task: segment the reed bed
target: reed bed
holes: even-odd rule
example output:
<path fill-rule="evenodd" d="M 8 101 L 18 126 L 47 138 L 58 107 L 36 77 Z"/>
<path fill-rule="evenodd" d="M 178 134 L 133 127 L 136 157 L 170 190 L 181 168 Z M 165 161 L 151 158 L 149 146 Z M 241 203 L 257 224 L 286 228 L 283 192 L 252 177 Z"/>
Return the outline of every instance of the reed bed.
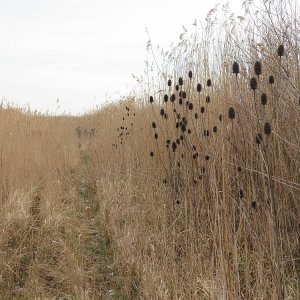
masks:
<path fill-rule="evenodd" d="M 115 298 L 134 299 L 298 299 L 300 294 L 300 258 L 299 254 L 300 206 L 300 120 L 299 22 L 297 3 L 288 1 L 244 1 L 245 15 L 234 18 L 228 6 L 211 10 L 203 24 L 196 24 L 193 32 L 185 31 L 180 37 L 180 42 L 165 52 L 156 53 L 149 42 L 150 57 L 144 78 L 138 79 L 138 87 L 133 94 L 103 108 L 80 117 L 51 117 L 21 112 L 10 108 L 0 110 L 2 198 L 1 223 L 1 269 L 0 294 L 3 299 L 20 295 L 28 298 L 101 299 L 109 289 Z M 86 251 L 91 242 L 84 242 L 92 219 L 102 224 L 97 230 L 106 235 L 105 247 L 110 250 L 109 273 L 99 274 L 105 269 L 96 267 L 97 257 Z M 81 186 L 83 170 L 88 185 Z"/>

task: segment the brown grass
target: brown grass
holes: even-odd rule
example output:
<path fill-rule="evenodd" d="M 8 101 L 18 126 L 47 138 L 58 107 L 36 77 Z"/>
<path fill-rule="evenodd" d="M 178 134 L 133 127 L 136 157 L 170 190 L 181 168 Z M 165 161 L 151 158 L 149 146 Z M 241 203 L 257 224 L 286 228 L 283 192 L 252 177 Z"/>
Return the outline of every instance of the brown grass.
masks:
<path fill-rule="evenodd" d="M 155 63 L 162 62 L 158 69 L 149 70 L 135 97 L 128 97 L 116 104 L 108 105 L 99 111 L 80 117 L 53 117 L 27 113 L 10 108 L 0 110 L 1 157 L 1 172 L 0 299 L 253 299 L 298 299 L 300 294 L 299 226 L 300 222 L 300 148 L 299 23 L 293 3 L 275 1 L 267 6 L 261 1 L 257 14 L 255 5 L 245 4 L 248 9 L 244 20 L 235 21 L 224 8 L 225 23 L 218 24 L 215 20 L 217 11 L 211 10 L 203 31 L 198 28 L 189 36 L 183 36 L 179 44 L 161 57 L 155 57 Z M 268 97 L 263 106 L 260 98 L 263 93 Z M 249 84 L 252 77 L 257 81 L 257 88 Z M 202 85 L 201 93 L 196 90 L 198 82 Z M 184 82 L 176 89 L 180 76 Z M 181 94 L 183 104 L 178 103 Z"/>

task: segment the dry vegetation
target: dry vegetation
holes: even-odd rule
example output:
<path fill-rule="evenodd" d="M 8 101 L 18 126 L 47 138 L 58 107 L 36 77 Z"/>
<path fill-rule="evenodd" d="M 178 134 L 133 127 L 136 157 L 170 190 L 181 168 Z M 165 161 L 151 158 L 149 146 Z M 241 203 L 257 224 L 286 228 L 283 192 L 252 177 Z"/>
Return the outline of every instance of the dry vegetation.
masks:
<path fill-rule="evenodd" d="M 265 1 L 245 4 L 245 16 L 234 20 L 227 7 L 222 8 L 222 19 L 216 9 L 210 12 L 203 27 L 195 24 L 195 31 L 191 34 L 184 32 L 178 45 L 155 57 L 154 63 L 148 62 L 145 78 L 139 79 L 140 89 L 135 98 L 126 98 L 116 104 L 108 105 L 99 111 L 80 117 L 50 117 L 9 108 L 0 109 L 1 150 L 0 155 L 1 172 L 0 299 L 300 299 L 300 71 L 299 21 L 296 2 Z M 148 47 L 156 55 L 150 41 Z"/>

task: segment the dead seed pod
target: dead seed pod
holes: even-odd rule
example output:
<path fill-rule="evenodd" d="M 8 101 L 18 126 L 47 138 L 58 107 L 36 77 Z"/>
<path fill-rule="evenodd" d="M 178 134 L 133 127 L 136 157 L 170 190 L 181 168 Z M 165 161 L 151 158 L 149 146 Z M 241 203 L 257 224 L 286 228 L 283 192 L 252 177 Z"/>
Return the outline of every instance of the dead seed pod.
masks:
<path fill-rule="evenodd" d="M 232 70 L 233 74 L 236 74 L 236 76 L 240 73 L 239 68 L 239 64 L 236 62 L 234 62 L 232 66 Z"/>
<path fill-rule="evenodd" d="M 173 82 L 169 79 L 167 84 L 168 84 L 169 87 L 171 87 L 172 83 Z"/>
<path fill-rule="evenodd" d="M 175 88 L 176 91 L 180 90 L 179 89 L 179 85 L 176 85 Z"/>
<path fill-rule="evenodd" d="M 160 115 L 163 116 L 165 115 L 165 112 L 163 108 L 160 110 Z"/>
<path fill-rule="evenodd" d="M 192 71 L 189 71 L 188 76 L 191 80 L 192 79 L 193 75 Z"/>
<path fill-rule="evenodd" d="M 243 199 L 244 197 L 244 192 L 241 188 L 239 191 L 239 195 L 240 199 Z"/>
<path fill-rule="evenodd" d="M 154 136 L 155 139 L 158 139 L 158 133 L 155 133 Z"/>
<path fill-rule="evenodd" d="M 262 134 L 260 133 L 259 132 L 256 136 L 255 141 L 257 145 L 260 145 L 262 143 L 263 137 L 262 139 Z"/>
<path fill-rule="evenodd" d="M 270 75 L 269 78 L 269 82 L 271 85 L 274 84 L 275 80 L 273 75 Z"/>
<path fill-rule="evenodd" d="M 260 61 L 256 61 L 254 67 L 255 74 L 259 77 L 262 73 L 262 65 Z"/>
<path fill-rule="evenodd" d="M 181 124 L 181 130 L 182 132 L 186 132 L 186 125 L 185 124 Z"/>
<path fill-rule="evenodd" d="M 228 115 L 229 119 L 232 119 L 232 121 L 235 117 L 235 111 L 233 107 L 230 107 L 228 110 Z"/>
<path fill-rule="evenodd" d="M 267 121 L 264 125 L 264 132 L 266 135 L 270 135 L 272 131 L 271 124 L 268 122 Z"/>
<path fill-rule="evenodd" d="M 175 102 L 176 98 L 176 95 L 174 94 L 172 94 L 170 98 L 170 100 L 172 103 Z M 177 110 L 173 111 L 176 112 L 176 111 Z"/>
<path fill-rule="evenodd" d="M 189 103 L 188 108 L 190 109 L 188 110 L 193 110 L 193 103 Z"/>
<path fill-rule="evenodd" d="M 250 81 L 250 86 L 251 90 L 255 91 L 257 88 L 257 79 L 254 77 L 252 77 Z"/>
<path fill-rule="evenodd" d="M 164 97 L 164 102 L 168 102 L 168 98 L 169 98 L 167 94 L 165 94 Z"/>
<path fill-rule="evenodd" d="M 277 49 L 277 53 L 279 57 L 282 57 L 284 54 L 284 45 L 282 44 L 280 44 Z"/>
<path fill-rule="evenodd" d="M 213 80 L 209 79 L 207 81 L 207 85 L 209 88 L 212 84 L 212 81 Z"/>
<path fill-rule="evenodd" d="M 200 110 L 201 113 L 204 113 L 205 112 L 205 108 L 202 106 Z"/>
<path fill-rule="evenodd" d="M 154 156 L 154 152 L 152 150 L 150 153 L 151 158 L 152 157 Z"/>
<path fill-rule="evenodd" d="M 178 82 L 180 87 L 181 86 L 183 85 L 183 81 L 182 77 L 180 77 Z"/>
<path fill-rule="evenodd" d="M 210 103 L 210 96 L 206 96 L 206 103 Z"/>
<path fill-rule="evenodd" d="M 172 145 L 172 151 L 175 152 L 177 147 L 177 146 L 176 142 L 173 142 Z"/>
<path fill-rule="evenodd" d="M 198 83 L 197 86 L 197 92 L 200 93 L 202 89 L 202 87 L 200 83 Z"/>
<path fill-rule="evenodd" d="M 152 124 L 152 128 L 156 129 L 154 128 L 156 128 L 156 124 L 153 120 Z"/>
<path fill-rule="evenodd" d="M 267 96 L 264 92 L 261 96 L 261 103 L 262 105 L 266 105 L 267 103 Z"/>
<path fill-rule="evenodd" d="M 153 103 L 154 101 L 153 96 L 150 96 L 150 103 Z"/>

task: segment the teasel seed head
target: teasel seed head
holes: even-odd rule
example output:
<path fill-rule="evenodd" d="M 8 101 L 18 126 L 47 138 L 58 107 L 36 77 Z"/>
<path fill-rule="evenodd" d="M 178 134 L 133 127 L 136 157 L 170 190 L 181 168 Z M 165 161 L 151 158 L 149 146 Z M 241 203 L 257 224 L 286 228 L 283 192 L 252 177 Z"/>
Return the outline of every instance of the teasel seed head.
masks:
<path fill-rule="evenodd" d="M 156 123 L 154 122 L 152 122 L 152 128 L 156 129 L 154 128 L 156 128 Z"/>
<path fill-rule="evenodd" d="M 277 49 L 277 53 L 279 57 L 282 57 L 284 54 L 284 45 L 282 44 L 280 44 Z"/>
<path fill-rule="evenodd" d="M 268 122 L 267 121 L 264 125 L 264 132 L 266 135 L 270 135 L 272 131 L 271 124 Z"/>
<path fill-rule="evenodd" d="M 177 146 L 176 142 L 173 142 L 172 145 L 172 151 L 175 152 L 177 147 Z"/>
<path fill-rule="evenodd" d="M 207 81 L 207 85 L 209 88 L 212 84 L 212 83 L 211 79 L 208 79 Z"/>
<path fill-rule="evenodd" d="M 163 116 L 164 116 L 165 112 L 163 108 L 160 110 L 160 115 Z"/>
<path fill-rule="evenodd" d="M 164 102 L 168 102 L 168 98 L 169 98 L 167 94 L 165 94 L 164 97 Z"/>
<path fill-rule="evenodd" d="M 271 85 L 274 84 L 275 80 L 273 75 L 270 75 L 269 78 L 269 82 Z"/>
<path fill-rule="evenodd" d="M 214 126 L 213 128 L 213 132 L 216 133 L 217 131 L 217 126 Z"/>
<path fill-rule="evenodd" d="M 151 158 L 152 157 L 154 156 L 154 152 L 152 150 L 150 153 Z"/>
<path fill-rule="evenodd" d="M 195 113 L 194 117 L 196 118 L 194 119 L 198 119 L 198 113 Z"/>
<path fill-rule="evenodd" d="M 206 103 L 210 103 L 210 96 L 206 96 Z"/>
<path fill-rule="evenodd" d="M 259 77 L 262 73 L 262 65 L 260 61 L 256 61 L 254 67 L 255 74 Z"/>
<path fill-rule="evenodd" d="M 193 103 L 189 103 L 188 108 L 190 109 L 188 110 L 193 110 Z"/>
<path fill-rule="evenodd" d="M 250 81 L 250 87 L 254 92 L 257 88 L 257 79 L 254 77 L 252 77 Z"/>
<path fill-rule="evenodd" d="M 188 131 L 188 134 L 191 134 L 191 129 L 188 129 L 187 133 Z"/>
<path fill-rule="evenodd" d="M 235 117 L 235 111 L 233 107 L 230 107 L 228 111 L 228 115 L 229 119 L 234 119 Z"/>
<path fill-rule="evenodd" d="M 164 119 L 167 120 L 168 118 L 168 114 L 166 112 L 164 115 Z"/>
<path fill-rule="evenodd" d="M 232 66 L 232 70 L 235 75 L 236 73 L 236 76 L 240 73 L 239 68 L 239 64 L 236 62 L 234 62 Z"/>
<path fill-rule="evenodd" d="M 176 95 L 174 94 L 171 95 L 170 100 L 172 103 L 175 102 L 176 99 Z M 174 109 L 174 110 L 176 110 Z M 176 112 L 176 111 L 175 112 Z"/>
<path fill-rule="evenodd" d="M 182 97 L 184 100 L 187 96 L 186 92 L 184 90 L 182 93 Z"/>
<path fill-rule="evenodd" d="M 190 79 L 193 77 L 192 71 L 189 71 L 188 76 Z"/>
<path fill-rule="evenodd" d="M 172 83 L 172 82 L 169 78 L 168 82 L 168 86 L 171 87 Z"/>
<path fill-rule="evenodd" d="M 176 91 L 180 90 L 179 89 L 179 85 L 176 85 L 175 88 Z"/>
<path fill-rule="evenodd" d="M 180 142 L 180 139 L 178 138 L 177 137 L 176 142 L 179 146 Z"/>
<path fill-rule="evenodd" d="M 186 125 L 185 124 L 181 124 L 181 131 L 184 132 L 186 131 Z"/>
<path fill-rule="evenodd" d="M 183 81 L 182 77 L 180 77 L 178 82 L 180 87 L 181 86 L 183 85 Z"/>
<path fill-rule="evenodd" d="M 222 114 L 219 114 L 219 121 L 222 122 Z"/>
<path fill-rule="evenodd" d="M 156 139 L 158 139 L 158 134 L 156 132 L 154 135 L 155 140 Z"/>
<path fill-rule="evenodd" d="M 169 138 L 167 141 L 166 139 L 166 144 L 171 144 L 169 143 L 171 142 Z"/>
<path fill-rule="evenodd" d="M 267 103 L 267 96 L 264 92 L 261 96 L 261 103 L 262 105 L 266 105 Z"/>
<path fill-rule="evenodd" d="M 256 136 L 256 137 L 255 141 L 257 145 L 260 145 L 262 142 L 263 138 L 261 133 L 258 133 Z"/>
<path fill-rule="evenodd" d="M 181 142 L 184 138 L 183 135 L 181 135 L 180 138 Z"/>
<path fill-rule="evenodd" d="M 254 210 L 257 206 L 257 205 L 256 201 L 252 201 L 251 204 L 251 206 Z"/>
<path fill-rule="evenodd" d="M 202 106 L 200 110 L 201 113 L 204 113 L 205 112 L 205 108 Z"/>
<path fill-rule="evenodd" d="M 240 173 L 242 170 L 243 169 L 239 166 L 237 167 L 237 171 Z"/>
<path fill-rule="evenodd" d="M 153 96 L 150 96 L 150 103 L 153 103 L 154 101 Z"/>
<path fill-rule="evenodd" d="M 207 154 L 205 157 L 205 161 L 206 159 L 208 161 L 210 158 L 209 154 L 208 156 Z"/>
<path fill-rule="evenodd" d="M 198 157 L 198 153 L 195 153 L 192 155 L 193 159 L 197 159 Z"/>
<path fill-rule="evenodd" d="M 239 195 L 240 199 L 243 199 L 244 197 L 244 193 L 242 189 L 239 190 Z"/>
<path fill-rule="evenodd" d="M 200 83 L 198 83 L 197 86 L 197 92 L 200 93 L 202 89 L 202 87 Z"/>
<path fill-rule="evenodd" d="M 181 98 L 179 98 L 179 104 L 182 105 L 183 101 L 183 99 Z"/>

